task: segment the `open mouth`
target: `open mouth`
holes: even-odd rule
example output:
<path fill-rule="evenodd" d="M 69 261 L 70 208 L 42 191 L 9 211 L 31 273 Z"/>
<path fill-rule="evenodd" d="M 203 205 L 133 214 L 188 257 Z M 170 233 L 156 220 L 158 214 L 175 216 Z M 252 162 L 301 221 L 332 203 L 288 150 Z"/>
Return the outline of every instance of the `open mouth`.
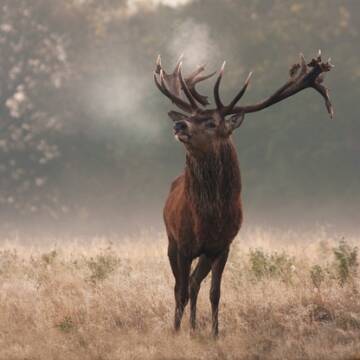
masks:
<path fill-rule="evenodd" d="M 182 132 L 174 132 L 174 135 L 177 140 L 181 142 L 185 143 L 189 142 L 190 138 L 190 136 L 189 135 Z"/>

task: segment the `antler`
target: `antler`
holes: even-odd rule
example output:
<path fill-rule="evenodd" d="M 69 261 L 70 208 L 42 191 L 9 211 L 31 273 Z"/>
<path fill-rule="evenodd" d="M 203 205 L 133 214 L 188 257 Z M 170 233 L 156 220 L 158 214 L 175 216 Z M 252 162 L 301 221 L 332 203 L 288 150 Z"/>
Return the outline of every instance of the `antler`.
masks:
<path fill-rule="evenodd" d="M 207 110 L 199 106 L 199 104 L 204 106 L 208 104 L 207 97 L 199 94 L 195 88 L 196 84 L 213 76 L 215 73 L 203 76 L 200 75 L 204 70 L 204 66 L 200 66 L 191 75 L 184 79 L 182 75 L 182 58 L 181 56 L 172 74 L 168 74 L 162 69 L 160 57 L 158 57 L 154 74 L 155 83 L 162 93 L 183 110 L 197 116 L 207 115 L 214 112 L 219 112 L 224 122 L 227 115 L 232 115 L 230 123 L 231 129 L 235 129 L 241 125 L 244 119 L 245 114 L 262 110 L 287 98 L 307 88 L 313 88 L 324 98 L 326 107 L 331 119 L 334 114 L 334 110 L 330 101 L 328 89 L 322 84 L 324 73 L 330 71 L 333 66 L 329 58 L 326 62 L 322 62 L 321 55 L 321 51 L 319 50 L 318 56 L 306 64 L 304 56 L 300 53 L 300 62 L 293 65 L 289 71 L 290 75 L 289 80 L 269 97 L 258 103 L 250 105 L 240 106 L 235 106 L 246 91 L 249 84 L 252 73 L 250 72 L 243 86 L 233 99 L 228 105 L 224 105 L 220 97 L 219 90 L 225 67 L 225 61 L 221 68 L 214 87 L 214 97 L 217 108 Z M 186 99 L 183 99 L 182 95 L 185 95 Z M 159 74 L 160 83 L 158 79 Z"/>
<path fill-rule="evenodd" d="M 214 87 L 214 97 L 217 108 L 220 111 L 225 115 L 230 114 L 229 110 L 230 111 L 234 108 L 236 104 L 241 98 L 244 94 L 249 84 L 251 76 L 252 76 L 252 72 L 250 72 L 243 86 L 228 106 L 224 106 L 220 98 L 219 90 L 226 63 L 224 60 Z"/>
<path fill-rule="evenodd" d="M 185 111 L 191 113 L 201 110 L 197 103 L 204 106 L 208 105 L 209 103 L 206 96 L 199 94 L 195 86 L 200 82 L 212 77 L 216 72 L 206 75 L 201 75 L 205 69 L 205 65 L 200 66 L 192 73 L 184 79 L 181 72 L 182 66 L 182 57 L 181 55 L 172 73 L 168 74 L 162 68 L 160 55 L 159 55 L 156 62 L 156 66 L 154 74 L 154 80 L 159 90 L 180 108 Z M 186 97 L 189 102 L 185 101 L 182 97 L 182 90 Z M 159 74 L 160 81 L 157 79 Z"/>
<path fill-rule="evenodd" d="M 318 56 L 306 64 L 303 54 L 300 54 L 300 63 L 294 64 L 290 70 L 290 79 L 269 97 L 266 99 L 256 104 L 236 107 L 235 105 L 244 93 L 248 85 L 251 73 L 248 77 L 239 93 L 227 107 L 223 106 L 222 111 L 224 115 L 236 114 L 235 116 L 243 115 L 249 113 L 259 111 L 279 102 L 307 88 L 312 88 L 321 94 L 324 99 L 327 110 L 332 119 L 334 115 L 334 111 L 330 101 L 328 89 L 322 84 L 323 80 L 323 73 L 330 71 L 333 66 L 330 57 L 326 62 L 322 62 L 321 55 L 321 51 L 319 50 Z"/>
<path fill-rule="evenodd" d="M 191 74 L 185 79 L 185 83 L 186 83 L 193 97 L 201 104 L 205 106 L 209 104 L 207 96 L 200 95 L 197 91 L 195 87 L 196 84 L 202 81 L 206 80 L 210 78 L 217 73 L 215 71 L 207 75 L 202 75 L 201 77 L 201 73 L 205 70 L 205 65 L 201 65 Z"/>

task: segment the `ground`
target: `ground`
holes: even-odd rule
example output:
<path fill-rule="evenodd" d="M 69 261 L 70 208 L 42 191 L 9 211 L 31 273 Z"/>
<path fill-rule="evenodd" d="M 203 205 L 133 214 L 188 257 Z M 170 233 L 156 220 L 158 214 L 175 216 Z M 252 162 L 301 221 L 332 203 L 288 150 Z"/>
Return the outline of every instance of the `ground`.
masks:
<path fill-rule="evenodd" d="M 31 239 L 2 239 L 0 246 L 0 360 L 41 359 L 95 359 L 99 360 L 128 359 L 360 359 L 360 277 L 357 271 L 357 245 L 360 239 L 344 239 L 320 229 L 309 235 L 254 229 L 241 232 L 233 244 L 229 261 L 224 272 L 220 316 L 220 337 L 215 342 L 210 335 L 209 279 L 205 281 L 199 295 L 198 314 L 198 330 L 192 335 L 189 330 L 187 309 L 180 334 L 174 334 L 172 330 L 174 304 L 173 293 L 173 280 L 166 254 L 165 234 L 146 233 L 136 238 L 52 239 L 42 242 Z"/>

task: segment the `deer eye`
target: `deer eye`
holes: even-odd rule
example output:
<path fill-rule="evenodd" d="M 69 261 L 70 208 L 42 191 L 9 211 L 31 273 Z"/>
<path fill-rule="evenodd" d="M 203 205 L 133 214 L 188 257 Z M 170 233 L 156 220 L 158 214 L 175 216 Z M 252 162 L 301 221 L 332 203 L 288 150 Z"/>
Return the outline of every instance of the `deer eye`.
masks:
<path fill-rule="evenodd" d="M 216 126 L 214 122 L 207 122 L 206 125 L 207 128 L 215 128 Z"/>

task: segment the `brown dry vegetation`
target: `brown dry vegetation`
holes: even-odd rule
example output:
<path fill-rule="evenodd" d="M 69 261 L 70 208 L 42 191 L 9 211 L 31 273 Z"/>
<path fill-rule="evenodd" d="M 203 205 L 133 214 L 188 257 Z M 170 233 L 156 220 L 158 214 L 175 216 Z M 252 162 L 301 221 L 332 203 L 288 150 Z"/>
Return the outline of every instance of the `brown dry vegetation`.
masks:
<path fill-rule="evenodd" d="M 220 338 L 214 342 L 210 335 L 210 308 L 208 298 L 208 279 L 200 292 L 198 312 L 199 329 L 191 336 L 186 318 L 179 335 L 174 335 L 171 328 L 173 319 L 173 281 L 166 255 L 166 241 L 164 235 L 145 234 L 139 239 L 94 239 L 88 242 L 49 241 L 47 245 L 31 246 L 3 240 L 0 251 L 0 360 L 23 359 L 216 359 L 360 359 L 360 277 L 357 273 L 356 239 L 347 239 L 347 244 L 341 243 L 341 239 L 322 231 L 306 235 L 255 230 L 242 233 L 235 242 L 223 277 L 223 292 L 220 310 Z"/>

